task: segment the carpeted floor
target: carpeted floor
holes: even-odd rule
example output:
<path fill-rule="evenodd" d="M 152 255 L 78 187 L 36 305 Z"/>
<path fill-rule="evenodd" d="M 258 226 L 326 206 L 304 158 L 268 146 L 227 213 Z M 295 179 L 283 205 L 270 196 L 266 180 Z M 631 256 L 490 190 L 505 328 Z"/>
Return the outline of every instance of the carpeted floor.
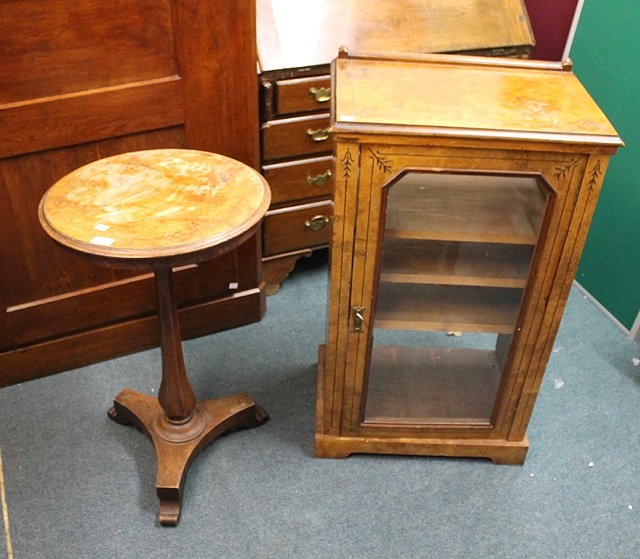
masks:
<path fill-rule="evenodd" d="M 640 349 L 574 288 L 528 432 L 531 447 L 524 467 L 497 466 L 487 460 L 357 455 L 339 461 L 313 458 L 316 350 L 325 337 L 327 270 L 321 259 L 305 262 L 268 301 L 268 311 L 262 322 L 184 343 L 186 366 L 199 399 L 247 391 L 270 413 L 272 421 L 256 429 L 241 431 L 219 439 L 194 462 L 187 479 L 181 524 L 176 528 L 162 528 L 156 523 L 157 501 L 154 488 L 155 459 L 150 442 L 137 430 L 112 423 L 105 415 L 113 396 L 127 386 L 153 395 L 159 384 L 160 351 L 152 350 L 0 390 L 0 447 L 2 460 L 3 536 L 0 540 L 0 559 L 196 558 L 327 559 L 464 558 L 640 558 L 640 367 L 634 364 Z"/>

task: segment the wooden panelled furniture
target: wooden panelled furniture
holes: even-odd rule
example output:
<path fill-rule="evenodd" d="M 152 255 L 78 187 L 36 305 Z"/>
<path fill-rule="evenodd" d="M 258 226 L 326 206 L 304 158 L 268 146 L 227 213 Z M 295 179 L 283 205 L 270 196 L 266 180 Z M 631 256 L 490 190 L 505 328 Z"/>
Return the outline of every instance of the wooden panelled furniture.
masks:
<path fill-rule="evenodd" d="M 334 62 L 332 129 L 336 136 L 335 211 L 332 245 L 329 316 L 326 346 L 321 347 L 318 371 L 316 454 L 325 457 L 341 457 L 357 452 L 487 457 L 498 463 L 523 464 L 528 447 L 526 431 L 610 157 L 623 142 L 567 64 L 444 55 L 418 56 L 350 55 L 344 51 Z"/>
<path fill-rule="evenodd" d="M 124 152 L 154 148 L 185 147 L 221 153 L 257 168 L 259 147 L 257 134 L 246 132 L 258 129 L 258 102 L 256 91 L 255 3 L 251 0 L 224 2 L 185 0 L 138 0 L 134 2 L 105 2 L 101 0 L 25 0 L 0 2 L 0 270 L 0 387 L 158 345 L 159 335 L 152 274 L 109 269 L 79 261 L 55 246 L 38 225 L 37 205 L 45 190 L 63 175 L 90 161 Z M 188 337 L 259 320 L 264 312 L 264 293 L 259 266 L 259 239 L 255 238 L 216 259 L 181 269 L 176 275 L 176 288 L 184 335 Z"/>
<path fill-rule="evenodd" d="M 176 526 L 179 521 L 183 486 L 188 468 L 194 457 L 218 436 L 240 427 L 256 427 L 268 419 L 267 415 L 246 393 L 198 402 L 185 370 L 173 279 L 175 268 L 211 259 L 235 248 L 256 233 L 270 201 L 269 187 L 257 171 L 233 159 L 208 152 L 179 149 L 154 149 L 121 154 L 98 160 L 73 171 L 56 182 L 43 196 L 38 213 L 41 226 L 61 247 L 88 261 L 110 267 L 152 271 L 155 279 L 161 331 L 162 377 L 157 398 L 126 389 L 117 395 L 109 415 L 115 422 L 135 425 L 153 441 L 157 459 L 156 491 L 160 500 L 158 519 L 161 525 Z"/>
<path fill-rule="evenodd" d="M 523 0 L 395 0 L 325 0 L 317 2 L 293 2 L 289 0 L 257 0 L 257 32 L 261 111 L 262 171 L 272 188 L 273 198 L 263 232 L 263 267 L 268 290 L 275 291 L 299 258 L 330 242 L 331 195 L 333 184 L 331 152 L 332 144 L 328 134 L 330 91 L 329 64 L 343 44 L 355 50 L 402 52 L 461 52 L 495 56 L 527 57 L 534 43 Z"/>

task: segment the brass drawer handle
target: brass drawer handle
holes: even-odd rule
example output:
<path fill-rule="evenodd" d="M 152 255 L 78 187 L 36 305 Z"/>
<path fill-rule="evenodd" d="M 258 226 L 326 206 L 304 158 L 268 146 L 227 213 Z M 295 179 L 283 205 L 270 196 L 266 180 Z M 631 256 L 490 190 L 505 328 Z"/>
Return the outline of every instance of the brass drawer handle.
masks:
<path fill-rule="evenodd" d="M 331 92 L 330 88 L 323 87 L 319 88 L 313 87 L 309 87 L 309 95 L 317 102 L 321 103 L 329 101 L 331 98 Z"/>
<path fill-rule="evenodd" d="M 322 186 L 326 182 L 332 177 L 332 172 L 329 168 L 327 171 L 321 174 L 314 176 L 307 176 L 307 184 L 318 186 Z"/>
<path fill-rule="evenodd" d="M 304 223 L 305 228 L 313 231 L 319 231 L 324 227 L 330 222 L 330 218 L 326 216 L 322 215 L 317 215 L 312 218 Z"/>
<path fill-rule="evenodd" d="M 312 140 L 316 142 L 320 142 L 325 140 L 329 137 L 330 133 L 328 128 L 323 129 L 307 129 L 306 133 Z"/>

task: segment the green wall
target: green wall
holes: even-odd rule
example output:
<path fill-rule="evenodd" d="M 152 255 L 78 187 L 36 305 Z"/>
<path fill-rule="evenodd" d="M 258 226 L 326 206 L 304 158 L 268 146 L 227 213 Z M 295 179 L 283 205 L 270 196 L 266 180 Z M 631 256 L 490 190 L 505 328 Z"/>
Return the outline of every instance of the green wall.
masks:
<path fill-rule="evenodd" d="M 608 171 L 576 278 L 578 282 L 626 328 L 631 329 L 640 309 L 640 0 L 585 0 L 570 56 L 574 62 L 574 71 L 611 121 L 626 145 L 611 159 Z"/>

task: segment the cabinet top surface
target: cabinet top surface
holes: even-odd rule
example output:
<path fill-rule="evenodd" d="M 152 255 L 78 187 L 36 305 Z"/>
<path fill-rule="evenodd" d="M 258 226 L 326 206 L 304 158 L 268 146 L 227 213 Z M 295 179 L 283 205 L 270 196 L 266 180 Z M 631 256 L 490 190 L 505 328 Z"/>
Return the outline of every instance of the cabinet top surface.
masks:
<path fill-rule="evenodd" d="M 52 238 L 73 249 L 94 255 L 117 258 L 159 258 L 192 253 L 223 244 L 250 229 L 260 221 L 269 204 L 270 193 L 265 181 L 250 167 L 224 156 L 195 150 L 159 149 L 127 153 L 102 159 L 79 168 L 60 179 L 45 194 L 40 202 L 39 217 L 44 229 Z"/>
<path fill-rule="evenodd" d="M 430 135 L 479 136 L 528 140 L 552 140 L 620 146 L 622 142 L 606 117 L 573 73 L 538 62 L 446 55 L 433 55 L 403 59 L 379 58 L 373 56 L 354 57 L 346 56 L 334 60 L 335 93 L 333 127 L 336 132 L 366 131 L 372 133 L 407 133 L 409 127 Z"/>
<path fill-rule="evenodd" d="M 530 46 L 534 44 L 527 13 L 521 0 L 345 0 L 257 0 L 257 37 L 260 68 L 264 71 L 328 64 L 336 56 L 340 46 L 345 45 L 351 49 L 384 52 L 455 52 L 524 46 Z"/>

